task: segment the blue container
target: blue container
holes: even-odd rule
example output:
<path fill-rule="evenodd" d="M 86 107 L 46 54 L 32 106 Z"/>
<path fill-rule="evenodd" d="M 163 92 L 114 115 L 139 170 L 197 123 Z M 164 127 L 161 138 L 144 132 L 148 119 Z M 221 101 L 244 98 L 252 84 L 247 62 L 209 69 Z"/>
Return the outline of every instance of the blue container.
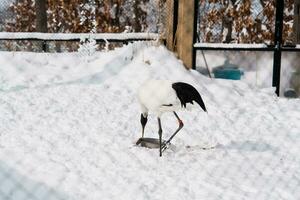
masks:
<path fill-rule="evenodd" d="M 240 70 L 236 65 L 230 64 L 228 60 L 226 60 L 223 66 L 220 66 L 213 69 L 214 77 L 217 78 L 227 79 L 236 80 L 240 80 L 242 75 L 243 75 L 243 71 Z"/>

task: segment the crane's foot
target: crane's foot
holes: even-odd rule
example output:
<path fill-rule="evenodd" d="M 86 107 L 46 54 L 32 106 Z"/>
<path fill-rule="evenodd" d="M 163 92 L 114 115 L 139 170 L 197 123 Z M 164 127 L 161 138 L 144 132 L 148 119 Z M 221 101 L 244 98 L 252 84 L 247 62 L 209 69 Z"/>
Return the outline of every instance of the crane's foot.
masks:
<path fill-rule="evenodd" d="M 170 142 L 164 141 L 162 145 L 162 152 L 163 152 L 172 144 Z"/>
<path fill-rule="evenodd" d="M 136 145 L 141 145 L 139 146 L 149 148 L 153 149 L 156 148 L 160 148 L 159 141 L 159 139 L 155 138 L 139 138 L 136 143 Z M 163 139 L 162 144 L 166 143 L 165 139 L 164 141 Z"/>
<path fill-rule="evenodd" d="M 142 144 L 141 143 L 143 140 L 143 138 L 139 138 L 136 143 L 136 145 Z"/>

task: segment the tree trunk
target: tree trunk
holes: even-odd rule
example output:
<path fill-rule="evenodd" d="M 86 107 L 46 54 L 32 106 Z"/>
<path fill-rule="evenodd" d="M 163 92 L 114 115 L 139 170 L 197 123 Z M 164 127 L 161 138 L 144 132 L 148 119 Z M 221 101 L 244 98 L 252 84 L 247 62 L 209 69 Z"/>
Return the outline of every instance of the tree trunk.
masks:
<path fill-rule="evenodd" d="M 48 31 L 47 28 L 47 15 L 46 0 L 35 0 L 36 14 L 36 31 L 39 32 L 46 33 Z M 49 51 L 45 41 L 41 43 L 41 50 L 45 52 Z"/>
<path fill-rule="evenodd" d="M 46 33 L 47 31 L 47 15 L 46 0 L 36 0 L 35 4 L 36 8 L 36 30 L 37 32 L 41 32 Z"/>
<path fill-rule="evenodd" d="M 141 23 L 140 25 L 141 21 L 138 19 L 142 17 L 140 15 L 139 6 L 140 2 L 138 0 L 134 0 L 133 4 L 134 3 L 133 7 L 134 9 L 134 22 L 133 26 L 134 32 L 140 32 L 141 30 Z"/>
<path fill-rule="evenodd" d="M 232 36 L 233 26 L 233 21 L 232 17 L 224 17 L 223 20 L 223 27 L 227 29 L 227 33 L 224 41 L 222 42 L 225 43 L 229 43 L 233 40 Z"/>

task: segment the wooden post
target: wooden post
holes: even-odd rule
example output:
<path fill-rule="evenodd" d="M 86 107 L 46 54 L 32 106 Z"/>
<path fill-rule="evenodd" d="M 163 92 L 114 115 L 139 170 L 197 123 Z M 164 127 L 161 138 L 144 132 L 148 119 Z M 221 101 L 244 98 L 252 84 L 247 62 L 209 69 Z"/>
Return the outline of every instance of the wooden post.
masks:
<path fill-rule="evenodd" d="M 179 0 L 178 22 L 177 39 L 177 50 L 178 56 L 183 62 L 183 63 L 187 69 L 191 69 L 193 66 L 193 53 L 194 33 L 194 29 L 195 7 L 195 0 Z"/>
<path fill-rule="evenodd" d="M 47 2 L 46 0 L 37 0 L 35 1 L 36 13 L 36 30 L 37 32 L 41 32 L 46 33 L 47 31 L 47 10 L 46 6 Z"/>
<path fill-rule="evenodd" d="M 36 31 L 39 32 L 46 33 L 48 32 L 47 23 L 47 5 L 46 7 L 47 1 L 45 0 L 37 0 L 35 1 L 36 15 Z M 48 51 L 48 49 L 46 41 L 44 41 L 41 43 L 41 47 L 44 53 Z"/>
<path fill-rule="evenodd" d="M 295 0 L 294 3 L 294 19 L 293 28 L 294 44 L 300 44 L 300 0 Z M 298 94 L 299 96 L 300 94 L 300 66 L 299 64 L 295 66 L 295 68 L 296 72 L 293 73 L 291 77 L 290 81 L 292 88 L 294 88 Z"/>
<path fill-rule="evenodd" d="M 177 28 L 178 22 L 178 0 L 167 0 L 167 10 L 166 33 L 166 44 L 167 48 L 171 51 L 174 51 L 175 49 L 175 41 Z"/>
<path fill-rule="evenodd" d="M 293 26 L 294 32 L 294 42 L 295 44 L 299 44 L 300 42 L 300 0 L 295 0 L 294 5 L 294 22 Z"/>

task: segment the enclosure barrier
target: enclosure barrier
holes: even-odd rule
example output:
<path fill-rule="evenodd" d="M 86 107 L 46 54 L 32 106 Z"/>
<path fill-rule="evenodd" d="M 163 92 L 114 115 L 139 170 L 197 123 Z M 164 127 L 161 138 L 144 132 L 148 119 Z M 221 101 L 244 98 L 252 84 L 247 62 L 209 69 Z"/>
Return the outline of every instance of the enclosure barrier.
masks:
<path fill-rule="evenodd" d="M 273 52 L 273 71 L 272 86 L 276 88 L 276 94 L 279 96 L 281 64 L 281 56 L 282 52 L 299 52 L 300 50 L 299 45 L 297 45 L 299 32 L 299 25 L 294 25 L 294 34 L 295 36 L 293 45 L 284 46 L 282 39 L 283 34 L 284 6 L 284 0 L 276 0 L 276 8 L 275 31 L 273 45 L 257 44 L 226 44 L 222 43 L 206 44 L 208 43 L 201 44 L 198 37 L 198 29 L 197 31 L 199 8 L 199 0 L 188 1 L 184 0 L 180 1 L 176 0 L 174 1 L 170 0 L 167 1 L 169 9 L 173 9 L 173 15 L 168 19 L 167 28 L 167 47 L 171 50 L 175 50 L 179 57 L 183 62 L 186 68 L 191 69 L 196 69 L 196 57 L 197 51 L 210 50 L 243 51 L 268 51 Z M 299 1 L 295 1 L 294 18 L 296 24 L 299 20 Z"/>
<path fill-rule="evenodd" d="M 43 44 L 43 51 L 47 53 L 47 42 L 55 42 L 59 41 L 64 42 L 79 42 L 85 39 L 94 39 L 97 43 L 102 42 L 120 42 L 126 44 L 130 42 L 137 41 L 143 41 L 156 40 L 160 39 L 160 35 L 155 33 L 45 33 L 23 32 L 16 32 L 18 33 L 10 32 L 0 32 L 0 40 L 9 41 L 9 40 L 14 41 L 24 41 L 28 40 L 33 41 L 41 41 Z"/>
<path fill-rule="evenodd" d="M 194 33 L 193 37 L 195 42 L 193 46 L 192 61 L 193 65 L 192 68 L 196 69 L 196 52 L 199 50 L 216 50 L 237 51 L 273 51 L 273 71 L 272 86 L 276 88 L 276 93 L 279 97 L 280 90 L 281 55 L 283 51 L 292 52 L 300 52 L 300 45 L 294 45 L 284 46 L 282 41 L 283 35 L 282 30 L 283 32 L 284 6 L 284 0 L 276 0 L 276 9 L 275 30 L 274 45 L 254 44 L 217 44 L 217 43 L 210 45 L 206 44 L 196 43 L 197 39 L 197 23 L 194 23 Z M 195 8 L 198 8 L 199 0 L 194 0 L 195 4 Z M 196 9 L 194 16 L 197 21 L 198 11 Z M 295 35 L 299 35 L 296 32 Z M 298 27 L 297 25 L 293 27 Z M 297 8 L 296 4 L 295 5 Z"/>

